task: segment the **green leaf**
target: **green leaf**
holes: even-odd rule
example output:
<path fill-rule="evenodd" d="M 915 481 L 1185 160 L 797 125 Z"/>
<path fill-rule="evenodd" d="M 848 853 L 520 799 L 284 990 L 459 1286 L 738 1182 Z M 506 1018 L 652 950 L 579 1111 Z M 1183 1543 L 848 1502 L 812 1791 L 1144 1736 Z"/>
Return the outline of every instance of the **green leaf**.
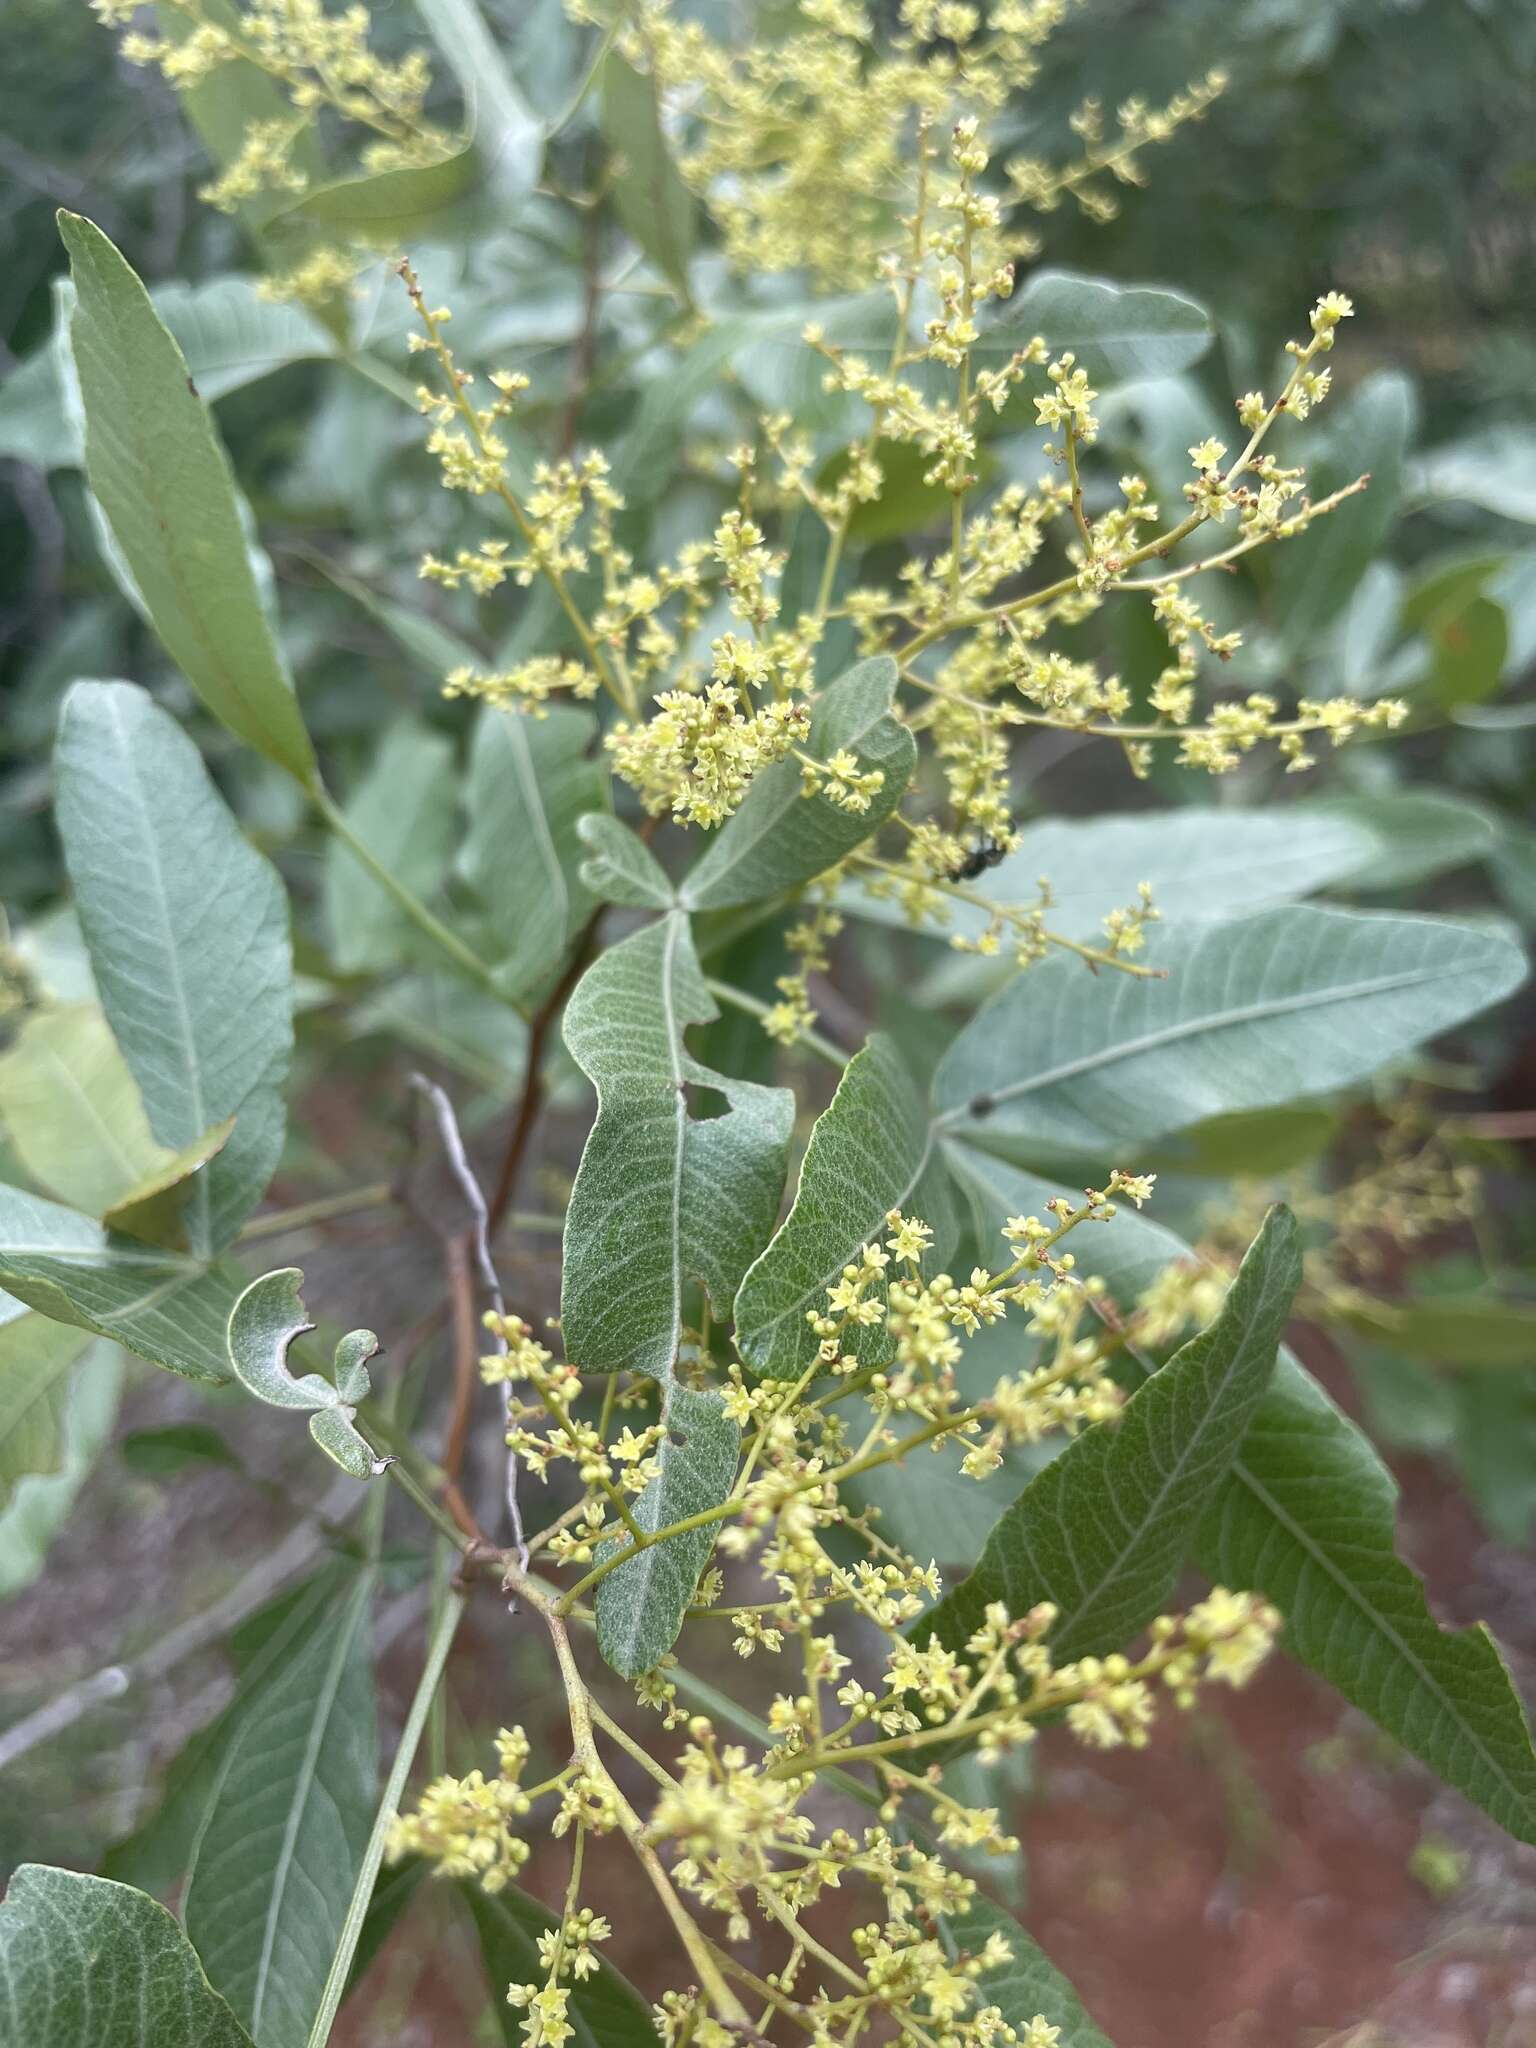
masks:
<path fill-rule="evenodd" d="M 289 1640 L 283 1657 L 269 1661 L 264 1682 L 244 1695 L 221 1744 L 193 1854 L 183 1902 L 183 1920 L 210 1976 L 262 2048 L 305 2048 L 367 1842 L 377 1790 L 376 1732 L 369 1621 L 373 1577 L 364 1571 L 316 1609 L 312 1623 Z"/>
<path fill-rule="evenodd" d="M 696 204 L 677 171 L 662 123 L 657 81 L 652 74 L 640 74 L 615 51 L 609 52 L 603 67 L 601 123 L 609 148 L 621 161 L 612 189 L 619 218 L 650 261 L 672 283 L 685 303 L 689 300 L 688 263 L 696 235 Z"/>
<path fill-rule="evenodd" d="M 1096 278 L 1061 270 L 1035 272 L 983 331 L 978 351 L 989 359 L 1012 354 L 1038 333 L 1044 337 L 1053 356 L 1072 350 L 1097 389 L 1128 381 L 1174 375 L 1201 359 L 1215 335 L 1211 316 L 1193 300 L 1167 290 L 1138 286 L 1121 287 Z"/>
<path fill-rule="evenodd" d="M 1498 1299 L 1481 1292 L 1390 1301 L 1354 1297 L 1341 1318 L 1352 1326 L 1388 1338 L 1393 1349 L 1446 1366 L 1467 1369 L 1536 1367 L 1536 1304 Z"/>
<path fill-rule="evenodd" d="M 243 1282 L 237 1271 L 116 1235 L 92 1218 L 11 1187 L 0 1185 L 0 1286 L 52 1319 L 111 1338 L 151 1361 L 190 1378 L 223 1385 L 228 1379 L 224 1334 L 229 1312 Z"/>
<path fill-rule="evenodd" d="M 150 293 L 156 311 L 181 348 L 201 398 L 210 403 L 300 360 L 329 358 L 337 352 L 334 338 L 303 308 L 261 300 L 252 278 L 225 274 L 195 285 L 168 282 Z M 84 447 L 71 419 L 60 374 L 60 341 L 67 349 L 67 336 L 55 336 L 24 358 L 0 389 L 0 451 L 47 468 L 80 466 Z"/>
<path fill-rule="evenodd" d="M 241 738 L 312 788 L 318 784 L 317 764 L 255 582 L 228 463 L 178 346 L 158 317 L 141 282 L 107 238 L 86 219 L 61 212 L 60 221 L 78 297 L 70 334 L 86 418 L 86 472 L 161 640 L 208 708 Z"/>
<path fill-rule="evenodd" d="M 831 1103 L 816 1122 L 802 1166 L 793 1206 L 783 1224 L 744 1278 L 735 1305 L 736 1340 L 744 1358 L 760 1372 L 779 1378 L 797 1378 L 812 1362 L 819 1342 L 806 1321 L 808 1311 L 824 1309 L 826 1291 L 863 1244 L 883 1235 L 887 1212 L 907 1205 L 921 1179 L 931 1151 L 928 1124 L 920 1097 L 891 1040 L 876 1033 L 847 1066 Z M 884 1363 L 892 1354 L 888 1333 L 880 1325 L 853 1335 L 846 1349 L 868 1364 Z"/>
<path fill-rule="evenodd" d="M 241 1461 L 220 1432 L 206 1424 L 192 1422 L 132 1431 L 122 1437 L 115 1449 L 132 1472 L 149 1477 L 172 1477 L 201 1464 L 213 1464 L 236 1470 L 242 1469 Z"/>
<path fill-rule="evenodd" d="M 187 736 L 131 683 L 78 683 L 65 701 L 55 759 L 58 825 L 104 1011 L 142 1095 L 152 1131 L 161 1144 L 178 1150 L 201 1140 L 210 1127 L 233 1115 L 236 1124 L 223 1148 L 191 1182 L 183 1212 L 191 1249 L 203 1255 L 229 1243 L 266 1188 L 281 1151 L 285 1124 L 283 1091 L 292 1042 L 291 964 L 286 896 L 274 868 L 248 844 Z"/>
<path fill-rule="evenodd" d="M 714 1524 L 678 1534 L 616 1566 L 594 1589 L 598 1648 L 605 1661 L 623 1677 L 632 1678 L 652 1669 L 673 1646 L 718 1532 Z M 667 1390 L 663 1414 L 666 1431 L 657 1454 L 661 1471 L 633 1505 L 634 1520 L 647 1533 L 718 1506 L 728 1496 L 735 1479 L 740 1449 L 740 1429 L 724 1412 L 720 1395 L 713 1390 L 694 1390 L 676 1380 Z"/>
<path fill-rule="evenodd" d="M 51 1541 L 70 1519 L 75 1502 L 113 1431 L 121 1385 L 123 1354 L 115 1344 L 96 1343 L 73 1371 L 61 1419 L 63 1440 L 60 1467 L 55 1473 L 26 1475 L 17 1484 L 9 1507 L 0 1516 L 0 1599 L 7 1599 L 30 1584 L 41 1573 Z"/>
<path fill-rule="evenodd" d="M 1466 1378 L 1450 1386 L 1455 1412 L 1456 1448 L 1463 1478 L 1487 1527 L 1501 1542 L 1518 1549 L 1529 1545 L 1536 1522 L 1536 1380 L 1528 1373 Z M 1435 1384 L 1443 1389 L 1447 1382 L 1437 1377 Z"/>
<path fill-rule="evenodd" d="M 836 680 L 820 697 L 811 725 L 808 752 L 822 761 L 843 747 L 857 755 L 861 772 L 880 770 L 885 780 L 865 812 L 853 813 L 836 806 L 825 795 L 803 796 L 801 768 L 792 760 L 776 763 L 756 776 L 742 804 L 721 829 L 685 880 L 680 899 L 691 909 L 710 909 L 759 901 L 815 878 L 866 840 L 895 809 L 915 769 L 916 749 L 912 733 L 891 715 L 898 679 L 895 661 L 884 655 L 862 660 Z"/>
<path fill-rule="evenodd" d="M 686 917 L 675 911 L 602 954 L 579 983 L 564 1014 L 564 1039 L 574 1059 L 598 1090 L 598 1113 L 584 1150 L 566 1216 L 561 1322 L 567 1354 L 584 1372 L 635 1370 L 669 1378 L 683 1334 L 685 1286 L 701 1281 L 719 1313 L 727 1313 L 745 1268 L 772 1229 L 783 1183 L 793 1111 L 792 1093 L 722 1076 L 693 1059 L 684 1043 L 687 1027 L 718 1015 L 701 978 Z M 690 1108 L 689 1089 L 697 1087 L 725 1095 L 726 1113 L 699 1119 Z"/>
<path fill-rule="evenodd" d="M 1444 1630 L 1430 1612 L 1420 1580 L 1394 1553 L 1395 1483 L 1367 1440 L 1284 1349 L 1267 1393 L 1222 1487 L 1196 1534 L 1194 1557 L 1214 1582 L 1263 1593 L 1287 1619 L 1283 1643 L 1416 1757 L 1523 1841 L 1536 1841 L 1536 1759 L 1525 1714 L 1493 1638 L 1484 1627 Z M 1110 1224 L 1094 1229 L 1093 1264 L 1122 1305 L 1129 1305 L 1165 1266 L 1191 1258 L 1190 1248 L 1171 1232 L 1122 1208 Z M 1061 1189 L 975 1153 L 945 1148 L 977 1200 L 979 1230 L 994 1230 L 1005 1214 L 1036 1212 Z"/>
<path fill-rule="evenodd" d="M 1084 2011 L 1076 1992 L 1014 1918 L 980 1894 L 963 1915 L 941 1918 L 939 1925 L 946 1948 L 953 1957 L 980 1955 L 990 1937 L 1000 1936 L 1011 1949 L 1011 1960 L 982 1972 L 976 1981 L 978 2007 L 997 2006 L 1005 2022 L 1022 2036 L 1032 2019 L 1040 2017 L 1061 2032 L 1055 2048 L 1110 2048 L 1110 2042 Z"/>
<path fill-rule="evenodd" d="M 404 166 L 318 184 L 279 213 L 272 225 L 286 237 L 297 227 L 323 229 L 328 236 L 342 234 L 389 249 L 437 230 L 444 224 L 438 218 L 474 192 L 484 181 L 486 161 L 478 145 L 472 141 L 429 164 Z"/>
<path fill-rule="evenodd" d="M 63 1467 L 65 1450 L 65 1406 L 72 1369 L 89 1340 L 86 1333 L 21 1309 L 19 1304 L 0 1296 L 0 1399 L 0 1512 L 9 1506 L 19 1482 L 28 1476 L 57 1474 Z"/>
<path fill-rule="evenodd" d="M 1058 956 L 1018 977 L 981 1008 L 942 1060 L 933 1083 L 938 1126 L 992 1150 L 1025 1147 L 1113 1154 L 1207 1117 L 1309 1097 L 1358 1082 L 1396 1056 L 1499 1000 L 1525 978 L 1521 950 L 1499 930 L 1442 919 L 1394 917 L 1293 906 L 1171 931 L 1158 947 L 1165 981 L 1109 974 L 1088 978 L 1074 959 Z"/>
<path fill-rule="evenodd" d="M 36 1864 L 24 1864 L 12 1875 L 0 1913 L 0 2037 L 35 2048 L 225 2048 L 251 2048 L 250 2037 L 209 1983 L 193 1947 L 166 1909 L 142 1893 L 104 1879 Z"/>
<path fill-rule="evenodd" d="M 1298 1229 L 1289 1210 L 1277 1205 L 1267 1215 L 1215 1320 L 1133 1394 L 1117 1424 L 1091 1427 L 1033 1479 L 993 1529 L 971 1574 L 923 1617 L 919 1631 L 959 1650 L 980 1624 L 987 1606 L 1000 1600 L 1015 1619 L 1047 1601 L 1060 1611 L 1049 1640 L 1057 1663 L 1123 1648 L 1168 1604 L 1198 1521 L 1219 1489 L 1262 1399 L 1302 1274 Z"/>
<path fill-rule="evenodd" d="M 343 809 L 346 824 L 392 874 L 419 900 L 428 901 L 440 888 L 448 869 L 457 832 L 456 805 L 457 776 L 452 742 L 409 717 L 386 728 L 368 771 Z M 397 964 L 410 956 L 417 929 L 339 837 L 332 834 L 325 849 L 323 901 L 332 959 L 343 974 L 370 972 Z"/>
<path fill-rule="evenodd" d="M 558 1918 L 514 1885 L 492 1895 L 470 1882 L 459 1887 L 476 1925 L 498 2025 L 507 2048 L 524 2048 L 524 2016 L 506 2004 L 505 1991 L 508 1983 L 543 1982 L 548 1972 L 538 1953 L 538 1937 L 558 1925 Z M 600 1955 L 596 1974 L 572 1985 L 567 2015 L 575 2048 L 654 2048 L 657 2040 L 648 2005 L 628 1981 Z"/>
<path fill-rule="evenodd" d="M 416 10 L 431 31 L 464 92 L 470 133 L 501 204 L 500 221 L 505 224 L 508 206 L 526 198 L 537 182 L 544 148 L 543 127 L 523 95 L 505 59 L 503 44 L 491 33 L 477 0 L 415 0 Z"/>
<path fill-rule="evenodd" d="M 1204 1519 L 1196 1552 L 1203 1569 L 1221 1583 L 1261 1590 L 1286 1617 L 1285 1645 L 1441 1777 L 1519 1839 L 1536 1843 L 1536 1756 L 1525 1714 L 1497 1645 L 1486 1627 L 1444 1630 L 1430 1612 L 1419 1577 L 1393 1553 L 1396 1486 L 1368 1443 L 1300 1369 L 1283 1361 L 1273 1389 L 1245 1440 L 1233 1476 Z"/>
<path fill-rule="evenodd" d="M 592 812 L 578 821 L 577 836 L 592 856 L 582 864 L 581 874 L 584 885 L 601 900 L 629 907 L 669 910 L 678 900 L 671 881 L 645 843 L 629 827 L 609 815 Z"/>
<path fill-rule="evenodd" d="M 215 164 L 222 170 L 240 156 L 249 126 L 257 122 L 280 122 L 286 130 L 292 126 L 293 109 L 284 88 L 261 66 L 239 56 L 222 60 L 182 90 L 181 98 L 192 124 Z M 240 28 L 241 14 L 234 0 L 202 0 L 195 17 L 173 0 L 159 0 L 154 10 L 158 31 L 170 42 L 179 43 L 195 32 L 200 20 L 227 30 Z M 239 215 L 259 242 L 263 225 L 288 202 L 282 193 L 264 189 L 240 201 Z M 317 131 L 309 126 L 301 128 L 290 148 L 295 167 L 310 179 L 324 175 L 324 156 Z"/>
<path fill-rule="evenodd" d="M 0 1061 L 0 1113 L 19 1158 L 34 1181 L 65 1202 L 99 1217 L 164 1167 L 173 1156 L 153 1139 L 137 1086 L 101 1010 L 93 1005 L 69 1005 L 33 1011 Z"/>
<path fill-rule="evenodd" d="M 359 1328 L 342 1336 L 335 1349 L 333 1381 L 313 1372 L 294 1378 L 287 1360 L 292 1341 L 316 1327 L 308 1318 L 299 1293 L 303 1275 L 297 1268 L 284 1268 L 266 1274 L 245 1289 L 231 1308 L 227 1331 L 228 1360 L 233 1377 L 248 1392 L 270 1406 L 310 1411 L 310 1432 L 316 1443 L 354 1478 L 367 1479 L 383 1468 L 355 1426 L 356 1407 L 371 1391 L 367 1363 L 379 1350 L 373 1331 Z"/>
<path fill-rule="evenodd" d="M 1499 822 L 1489 810 L 1468 800 L 1433 791 L 1407 790 L 1388 793 L 1321 798 L 1298 808 L 1307 812 L 1306 834 L 1337 819 L 1366 830 L 1374 844 L 1370 855 L 1350 871 L 1348 878 L 1354 888 L 1373 891 L 1400 887 L 1493 855 L 1500 842 Z"/>
<path fill-rule="evenodd" d="M 550 986 L 596 903 L 581 874 L 584 846 L 577 826 L 586 813 L 603 813 L 608 803 L 608 777 L 589 754 L 597 726 L 589 713 L 562 705 L 541 718 L 486 707 L 477 724 L 469 763 L 468 826 L 461 859 L 462 872 L 485 906 L 501 948 L 492 964 L 502 985 L 516 1001 L 532 1000 Z"/>
<path fill-rule="evenodd" d="M 1368 565 L 1376 558 L 1397 515 L 1405 455 L 1414 420 L 1413 386 L 1398 372 L 1382 372 L 1365 379 L 1334 413 L 1329 412 L 1327 449 L 1310 463 L 1309 493 L 1316 501 L 1367 472 L 1370 486 L 1312 525 L 1276 556 L 1270 606 L 1289 648 L 1300 648 L 1341 613 Z"/>

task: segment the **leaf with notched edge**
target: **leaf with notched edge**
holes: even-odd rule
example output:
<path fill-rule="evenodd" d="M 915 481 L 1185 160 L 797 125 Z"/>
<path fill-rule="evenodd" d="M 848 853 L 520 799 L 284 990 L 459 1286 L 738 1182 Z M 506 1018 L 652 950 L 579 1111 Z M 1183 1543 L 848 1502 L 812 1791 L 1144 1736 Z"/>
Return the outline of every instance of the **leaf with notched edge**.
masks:
<path fill-rule="evenodd" d="M 562 1327 L 567 1356 L 584 1372 L 635 1370 L 668 1381 L 682 1340 L 685 1290 L 690 1280 L 702 1283 L 719 1313 L 727 1313 L 745 1268 L 772 1229 L 785 1172 L 794 1101 L 789 1091 L 736 1080 L 701 1065 L 685 1048 L 686 1029 L 718 1014 L 701 977 L 686 917 L 676 910 L 603 953 L 582 977 L 567 1007 L 562 1028 L 569 1051 L 598 1091 L 598 1115 L 586 1142 L 565 1220 Z M 699 1116 L 689 1099 L 694 1089 L 725 1097 L 725 1113 Z"/>

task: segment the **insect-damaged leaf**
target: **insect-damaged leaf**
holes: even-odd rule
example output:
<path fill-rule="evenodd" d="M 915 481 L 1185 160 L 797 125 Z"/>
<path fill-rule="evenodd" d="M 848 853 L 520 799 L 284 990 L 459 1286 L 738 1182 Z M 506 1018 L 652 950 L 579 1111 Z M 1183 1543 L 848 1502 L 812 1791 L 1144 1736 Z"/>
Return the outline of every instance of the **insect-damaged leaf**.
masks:
<path fill-rule="evenodd" d="M 784 1176 L 794 1103 L 790 1091 L 730 1079 L 700 1064 L 685 1049 L 686 1028 L 718 1015 L 700 974 L 686 917 L 676 911 L 605 952 L 584 975 L 565 1012 L 564 1036 L 573 1057 L 598 1090 L 598 1113 L 583 1153 L 566 1217 L 561 1323 L 567 1355 L 583 1371 L 641 1370 L 664 1381 L 670 1376 L 682 1338 L 685 1289 L 702 1282 L 718 1312 L 727 1313 L 743 1271 L 772 1228 Z M 721 1115 L 699 1115 L 689 1096 L 694 1089 L 723 1095 L 728 1106 Z"/>

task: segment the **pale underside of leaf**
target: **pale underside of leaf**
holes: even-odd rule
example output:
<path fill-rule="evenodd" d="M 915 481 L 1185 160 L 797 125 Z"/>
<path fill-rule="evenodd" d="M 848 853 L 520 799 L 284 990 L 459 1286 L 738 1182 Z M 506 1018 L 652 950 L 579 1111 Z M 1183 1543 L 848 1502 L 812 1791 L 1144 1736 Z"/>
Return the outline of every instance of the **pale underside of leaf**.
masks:
<path fill-rule="evenodd" d="M 666 1381 L 678 1357 L 688 1284 L 701 1282 L 719 1311 L 727 1312 L 743 1270 L 771 1228 L 782 1185 L 794 1103 L 790 1092 L 735 1080 L 702 1066 L 685 1050 L 685 1031 L 717 1014 L 700 975 L 685 916 L 674 912 L 605 952 L 585 974 L 565 1012 L 564 1033 L 574 1059 L 598 1088 L 598 1113 L 584 1150 L 566 1218 L 561 1324 L 569 1357 L 585 1371 L 639 1370 Z M 687 1091 L 696 1086 L 720 1092 L 729 1105 L 725 1114 L 698 1120 L 690 1111 Z"/>

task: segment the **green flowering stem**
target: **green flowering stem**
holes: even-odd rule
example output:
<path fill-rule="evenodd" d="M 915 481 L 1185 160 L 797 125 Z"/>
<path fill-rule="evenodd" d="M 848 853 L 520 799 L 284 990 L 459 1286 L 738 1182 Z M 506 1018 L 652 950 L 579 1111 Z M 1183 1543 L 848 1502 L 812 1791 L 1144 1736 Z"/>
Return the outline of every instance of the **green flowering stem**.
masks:
<path fill-rule="evenodd" d="M 1035 924 L 1031 914 L 997 902 L 978 891 L 948 880 L 923 876 L 923 886 L 984 911 L 991 916 L 1037 936 L 1045 944 L 1074 954 L 1095 970 L 1102 966 L 1139 978 L 1166 978 L 1166 970 L 1144 966 L 1106 949 L 1092 947 Z M 914 879 L 910 871 L 874 855 L 858 852 L 849 857 L 850 862 L 908 884 Z M 1116 727 L 1117 736 L 1131 729 Z"/>
<path fill-rule="evenodd" d="M 441 1682 L 449 1651 L 467 1603 L 467 1593 L 452 1584 L 448 1586 L 429 1642 L 424 1666 L 379 1804 L 338 1943 L 308 2040 L 308 2048 L 325 2048 L 348 1983 L 354 1957 L 383 1857 L 388 1831 L 396 1815 L 434 1698 Z"/>
<path fill-rule="evenodd" d="M 683 1906 L 640 1821 L 602 1761 L 593 1732 L 593 1703 L 578 1669 L 563 1620 L 565 1602 L 557 1606 L 537 1583 L 510 1568 L 504 1583 L 542 1615 L 549 1629 L 566 1694 L 576 1762 L 611 1798 L 620 1829 L 651 1882 L 718 2016 L 730 2025 L 750 2027 L 749 2017 L 723 1976 L 698 1925 Z"/>
<path fill-rule="evenodd" d="M 712 978 L 706 978 L 706 987 L 716 999 L 763 1021 L 770 1013 L 770 1006 L 760 999 L 728 983 Z M 812 1029 L 802 1029 L 791 1043 L 800 1044 L 840 1070 L 848 1064 L 850 1056 L 821 1034 Z"/>
<path fill-rule="evenodd" d="M 325 824 L 396 903 L 405 915 L 477 986 L 510 1009 L 518 1008 L 476 953 L 440 920 L 384 865 L 348 823 L 344 815 L 324 790 L 315 792 L 315 802 Z"/>

